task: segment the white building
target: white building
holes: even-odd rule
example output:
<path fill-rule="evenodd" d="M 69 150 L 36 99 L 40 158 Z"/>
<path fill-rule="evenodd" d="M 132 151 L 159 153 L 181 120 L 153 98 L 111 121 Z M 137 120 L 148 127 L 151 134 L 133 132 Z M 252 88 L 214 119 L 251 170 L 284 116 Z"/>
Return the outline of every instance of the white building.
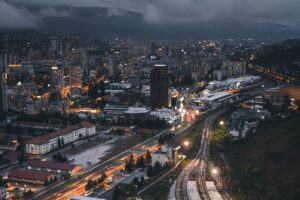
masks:
<path fill-rule="evenodd" d="M 90 136 L 96 134 L 95 125 L 85 121 L 73 126 L 72 126 L 41 136 L 36 137 L 32 139 L 26 143 L 26 151 L 27 153 L 38 154 L 44 154 L 49 152 L 57 148 L 61 145 L 67 144 L 75 141 L 83 137 Z"/>
<path fill-rule="evenodd" d="M 160 110 L 151 111 L 150 114 L 153 118 L 157 118 L 163 120 L 164 120 L 168 123 L 171 124 L 175 124 L 181 120 L 181 116 L 173 111 L 169 109 L 158 109 Z"/>
<path fill-rule="evenodd" d="M 131 118 L 132 119 L 145 119 L 148 115 L 150 111 L 147 107 L 129 107 L 127 111 L 124 112 L 125 116 L 127 116 Z"/>
<path fill-rule="evenodd" d="M 160 150 L 155 152 L 152 156 L 152 160 L 151 164 L 154 166 L 156 162 L 158 162 L 163 166 L 165 166 L 168 162 L 175 161 L 176 163 L 178 152 L 178 151 L 180 148 L 180 146 L 175 148 L 170 147 L 167 145 L 162 145 L 161 149 Z"/>
<path fill-rule="evenodd" d="M 246 86 L 248 86 L 252 84 L 257 83 L 262 80 L 260 76 L 241 76 L 243 77 L 233 78 L 229 78 L 223 81 L 211 81 L 207 87 L 207 89 L 225 88 L 243 89 Z"/>
<path fill-rule="evenodd" d="M 197 102 L 212 103 L 212 102 L 225 100 L 231 98 L 235 97 L 236 95 L 233 94 L 225 91 L 219 91 L 221 92 L 211 93 L 204 95 L 201 97 L 197 99 L 194 100 Z"/>

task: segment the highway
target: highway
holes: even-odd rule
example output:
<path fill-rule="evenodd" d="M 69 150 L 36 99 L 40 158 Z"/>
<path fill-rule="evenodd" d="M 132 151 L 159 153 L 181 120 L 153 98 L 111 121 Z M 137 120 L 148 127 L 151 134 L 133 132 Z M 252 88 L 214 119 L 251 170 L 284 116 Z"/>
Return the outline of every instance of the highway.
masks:
<path fill-rule="evenodd" d="M 109 176 L 113 175 L 115 172 L 119 171 L 124 168 L 124 164 L 134 150 L 135 149 L 150 149 L 152 152 L 157 150 L 157 141 L 160 136 L 164 134 L 169 133 L 168 129 L 159 133 L 153 137 L 144 141 L 121 153 L 113 157 L 106 161 L 96 164 L 90 168 L 82 172 L 77 175 L 73 176 L 68 180 L 63 181 L 55 185 L 50 186 L 43 191 L 35 195 L 33 199 L 39 200 L 41 199 L 46 200 L 55 199 L 60 200 L 64 200 L 68 198 L 73 195 L 80 195 L 84 194 L 85 190 L 85 186 L 90 178 L 94 180 L 99 178 L 102 173 L 106 173 Z M 179 134 L 189 128 L 191 126 L 186 126 L 188 127 L 183 127 L 176 131 L 175 135 Z M 142 155 L 142 151 L 133 156 L 136 158 L 141 155 Z"/>
<path fill-rule="evenodd" d="M 204 124 L 200 147 L 195 158 L 187 165 L 179 175 L 176 181 L 175 192 L 175 196 L 177 200 L 195 200 L 188 197 L 188 182 L 191 178 L 191 175 L 196 178 L 197 183 L 202 199 L 206 200 L 210 200 L 206 187 L 206 177 L 207 165 L 209 158 L 209 146 L 210 140 L 209 140 L 213 123 L 215 119 L 225 111 L 224 109 L 211 113 L 205 120 Z"/>

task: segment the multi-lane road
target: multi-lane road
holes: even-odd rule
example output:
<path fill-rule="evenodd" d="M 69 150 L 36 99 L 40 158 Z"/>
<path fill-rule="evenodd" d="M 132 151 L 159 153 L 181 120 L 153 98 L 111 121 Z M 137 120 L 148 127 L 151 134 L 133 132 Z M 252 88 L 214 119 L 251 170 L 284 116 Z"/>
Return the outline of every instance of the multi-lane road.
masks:
<path fill-rule="evenodd" d="M 150 139 L 146 140 L 139 144 L 113 157 L 106 161 L 97 164 L 87 170 L 84 171 L 75 176 L 71 177 L 69 180 L 63 181 L 55 185 L 51 186 L 47 188 L 43 191 L 35 195 L 34 199 L 38 200 L 41 199 L 46 200 L 51 199 L 64 200 L 68 198 L 73 195 L 82 195 L 85 191 L 85 187 L 89 179 L 95 179 L 99 178 L 102 173 L 106 173 L 108 176 L 112 175 L 116 172 L 124 168 L 124 164 L 134 150 L 141 149 L 149 149 L 153 151 L 158 150 L 155 148 L 157 145 L 157 141 L 160 136 L 164 134 L 169 133 L 169 130 L 164 130 Z M 174 134 L 179 134 L 189 128 L 189 126 L 184 126 L 177 130 Z M 136 151 L 135 157 L 140 156 L 144 151 Z"/>

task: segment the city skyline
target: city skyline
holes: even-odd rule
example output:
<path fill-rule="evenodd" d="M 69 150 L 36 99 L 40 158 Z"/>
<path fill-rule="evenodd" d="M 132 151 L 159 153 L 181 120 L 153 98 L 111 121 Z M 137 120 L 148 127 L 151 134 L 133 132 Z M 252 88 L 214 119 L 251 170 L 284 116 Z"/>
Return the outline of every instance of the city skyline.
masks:
<path fill-rule="evenodd" d="M 225 0 L 23 0 L 0 0 L 0 200 L 215 200 L 279 200 L 283 199 L 298 200 L 300 196 L 300 158 L 299 154 L 300 128 L 300 17 L 298 0 L 257 0 L 247 1 Z"/>

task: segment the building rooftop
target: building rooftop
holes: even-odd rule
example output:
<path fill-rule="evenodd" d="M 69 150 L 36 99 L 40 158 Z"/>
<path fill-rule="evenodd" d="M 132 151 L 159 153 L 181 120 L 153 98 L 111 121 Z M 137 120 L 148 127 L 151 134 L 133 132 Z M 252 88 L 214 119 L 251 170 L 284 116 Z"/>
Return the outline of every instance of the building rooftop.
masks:
<path fill-rule="evenodd" d="M 222 91 L 220 92 L 218 92 L 206 95 L 199 98 L 200 101 L 210 102 L 213 101 L 227 97 L 232 96 L 233 96 L 233 94 L 228 92 Z"/>
<path fill-rule="evenodd" d="M 130 114 L 139 114 L 148 113 L 150 110 L 145 107 L 129 107 L 127 111 L 126 111 L 123 113 Z"/>
<path fill-rule="evenodd" d="M 65 129 L 61 129 L 57 131 L 53 132 L 50 133 L 45 135 L 36 137 L 28 141 L 27 144 L 35 144 L 39 145 L 47 143 L 50 140 L 57 137 L 69 134 L 71 132 L 84 128 L 90 128 L 94 126 L 94 125 L 88 122 L 84 121 L 80 123 L 66 128 Z"/>
<path fill-rule="evenodd" d="M 46 168 L 58 170 L 69 171 L 71 171 L 77 166 L 72 164 L 66 163 L 64 163 L 52 161 L 43 161 L 35 159 L 31 159 L 33 160 L 27 160 L 28 166 L 40 168 Z"/>
<path fill-rule="evenodd" d="M 50 176 L 52 176 L 52 174 L 51 173 L 43 172 L 37 172 L 25 170 L 13 170 L 8 174 L 8 178 L 15 178 L 31 180 L 44 181 Z"/>

